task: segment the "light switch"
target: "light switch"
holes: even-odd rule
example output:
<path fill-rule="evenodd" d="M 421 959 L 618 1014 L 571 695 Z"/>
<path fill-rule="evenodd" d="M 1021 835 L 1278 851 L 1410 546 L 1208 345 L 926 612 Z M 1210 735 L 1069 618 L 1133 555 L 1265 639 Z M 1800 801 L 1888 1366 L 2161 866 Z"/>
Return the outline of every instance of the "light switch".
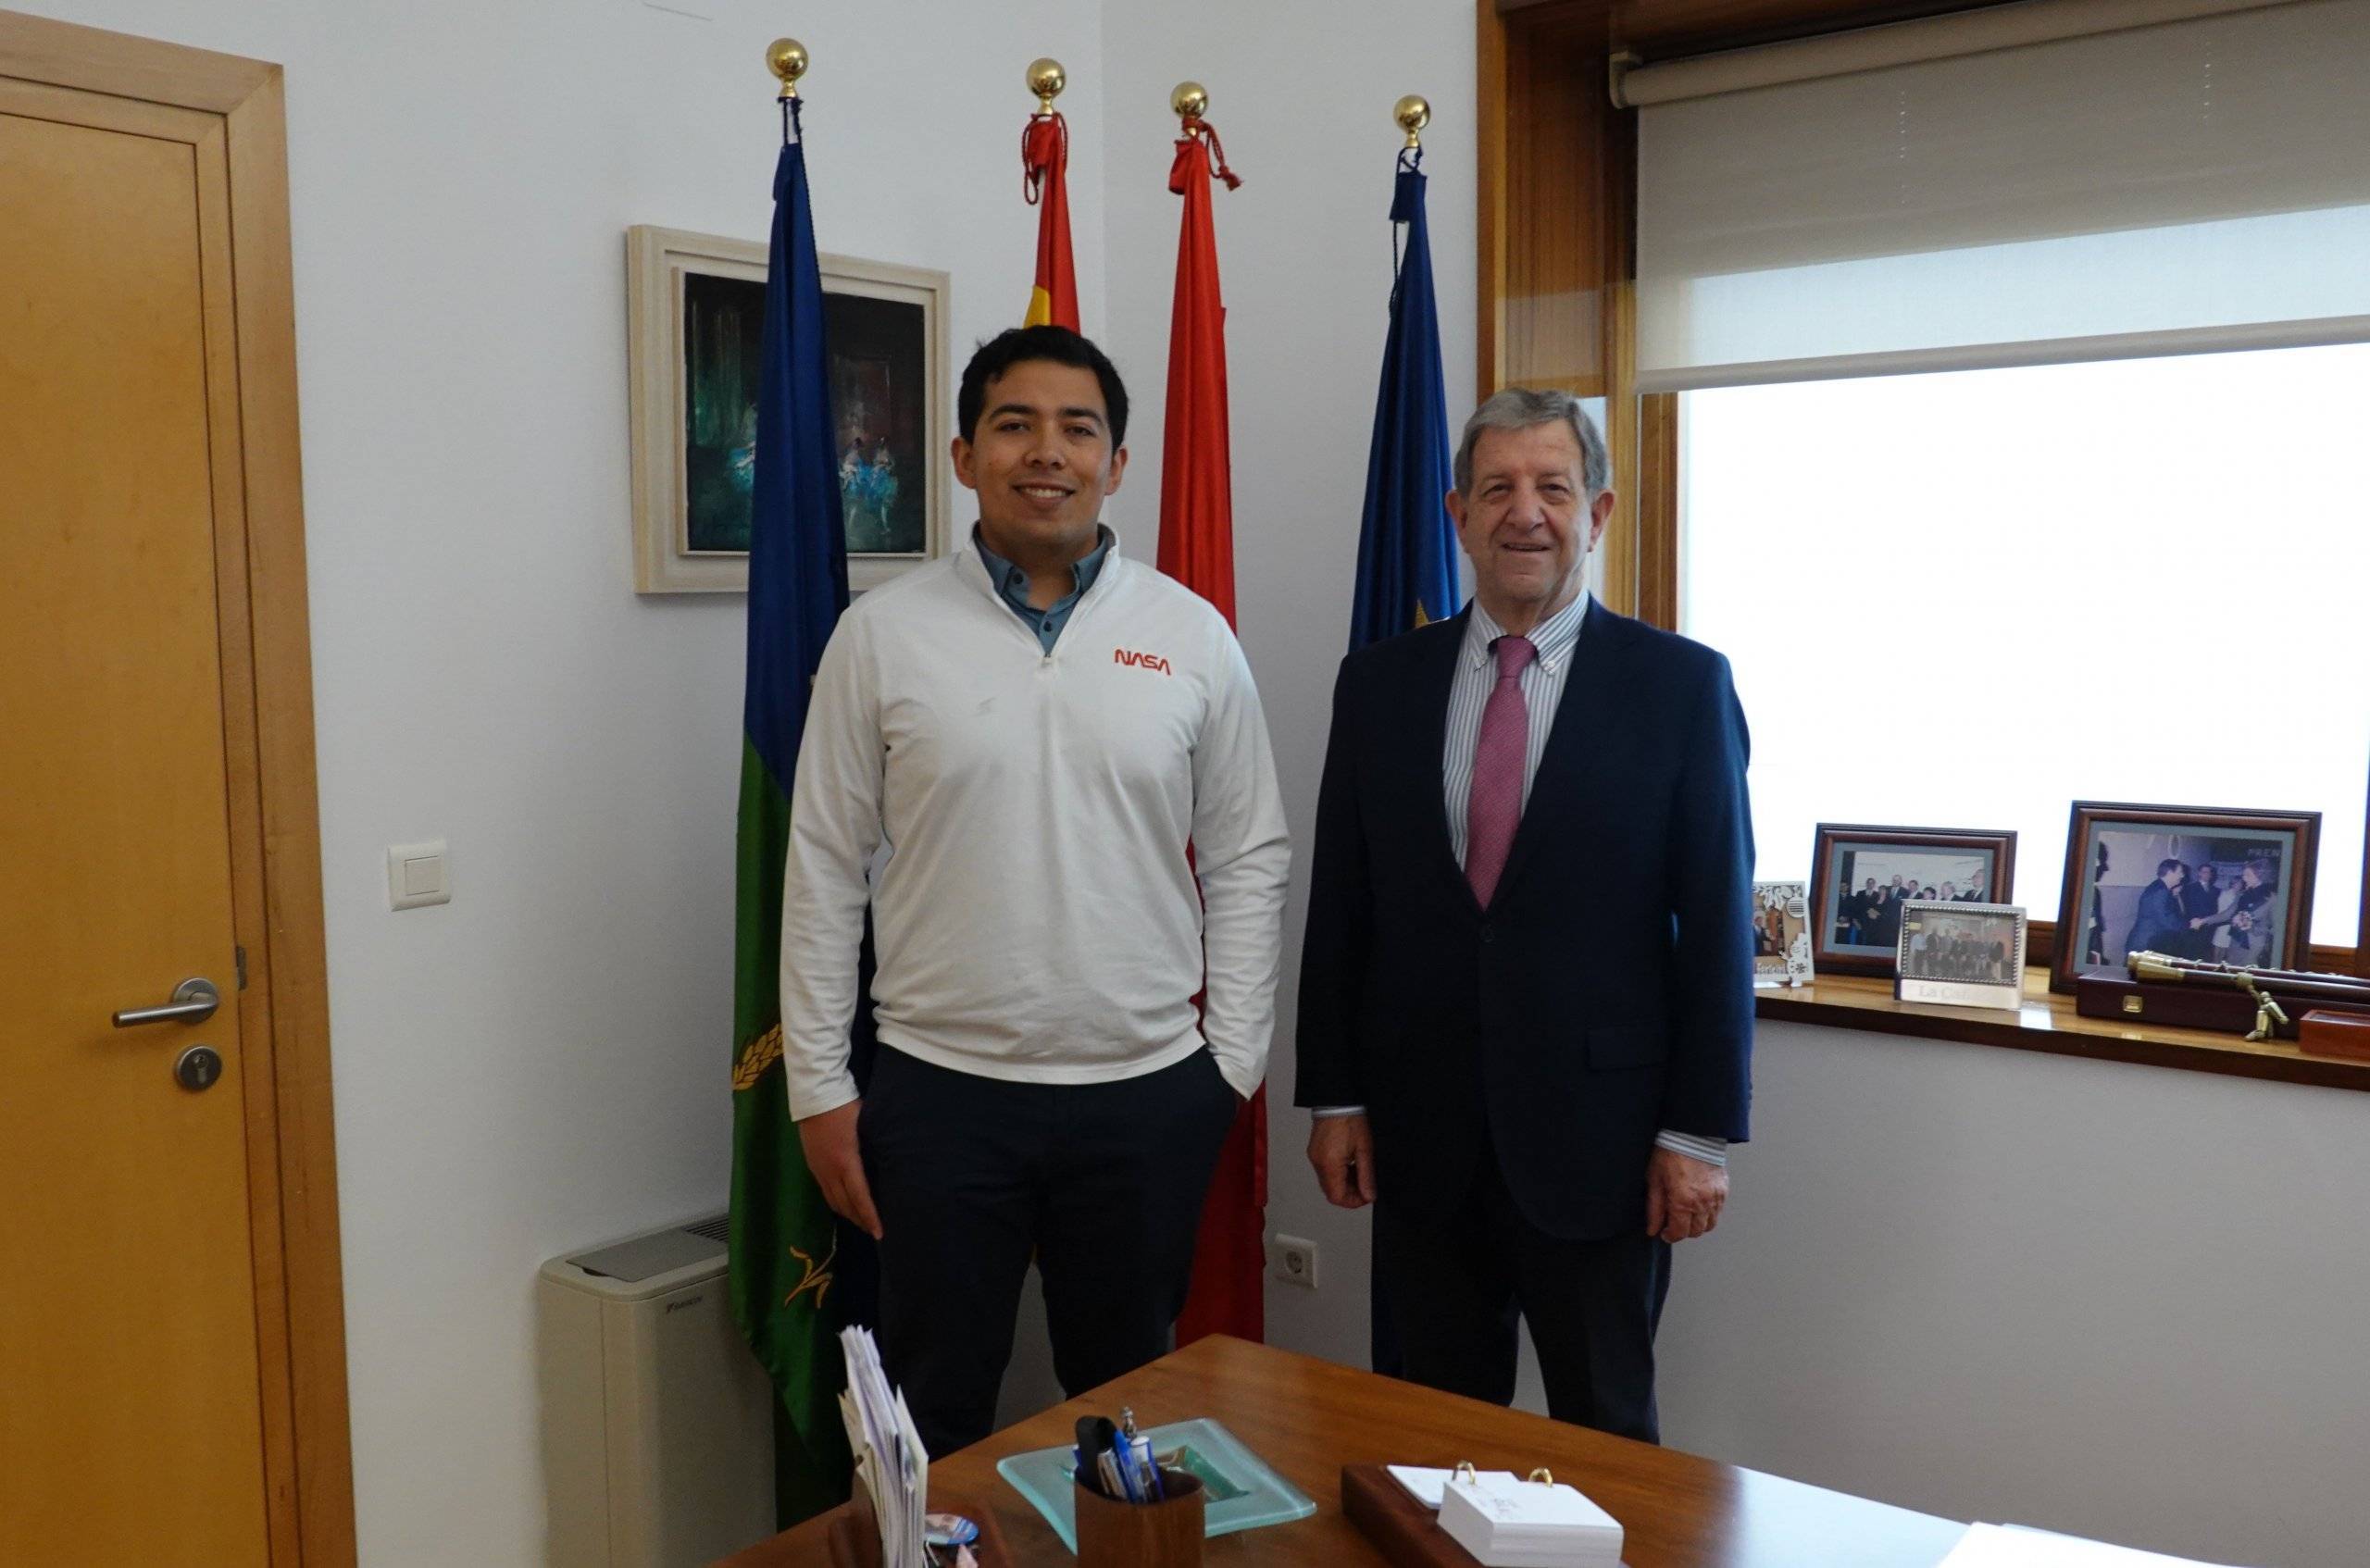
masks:
<path fill-rule="evenodd" d="M 391 908 L 397 910 L 449 902 L 451 899 L 446 845 L 443 840 L 414 844 L 391 846 L 388 851 L 388 871 Z"/>

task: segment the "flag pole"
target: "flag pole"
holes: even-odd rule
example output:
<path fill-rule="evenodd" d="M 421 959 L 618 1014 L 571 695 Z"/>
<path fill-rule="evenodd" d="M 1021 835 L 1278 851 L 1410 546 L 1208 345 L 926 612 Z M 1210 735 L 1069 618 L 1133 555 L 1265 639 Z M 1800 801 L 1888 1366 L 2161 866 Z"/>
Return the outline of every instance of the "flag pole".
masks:
<path fill-rule="evenodd" d="M 1042 116 L 1054 114 L 1054 100 L 1066 88 L 1066 68 L 1057 60 L 1047 56 L 1031 61 L 1026 72 L 1026 83 L 1029 91 L 1037 96 L 1039 103 L 1037 113 Z"/>
<path fill-rule="evenodd" d="M 1456 549 L 1443 501 L 1453 476 L 1424 196 L 1422 134 L 1432 110 L 1426 97 L 1410 93 L 1393 104 L 1391 116 L 1404 138 L 1396 150 L 1392 204 L 1389 211 L 1393 261 L 1386 335 L 1362 514 L 1349 642 L 1352 651 L 1446 618 L 1458 608 Z M 1378 1272 L 1369 1284 L 1370 1365 L 1380 1375 L 1403 1376 L 1404 1359 Z"/>
<path fill-rule="evenodd" d="M 1053 325 L 1081 330 L 1071 245 L 1066 189 L 1068 131 L 1066 119 L 1053 106 L 1066 84 L 1066 72 L 1061 62 L 1049 56 L 1032 60 L 1024 75 L 1028 90 L 1036 97 L 1037 106 L 1024 125 L 1022 143 L 1023 193 L 1025 202 L 1039 208 L 1037 249 L 1032 288 L 1024 313 L 1024 326 Z"/>
<path fill-rule="evenodd" d="M 766 56 L 768 68 L 781 83 L 778 94 L 782 118 L 783 139 L 786 144 L 792 138 L 797 96 L 796 81 L 807 71 L 810 61 L 808 53 L 803 44 L 792 37 L 776 38 L 768 46 Z"/>
<path fill-rule="evenodd" d="M 1228 168 L 1216 132 L 1204 120 L 1210 95 L 1199 82 L 1185 81 L 1174 89 L 1168 105 L 1180 122 L 1167 188 L 1182 201 L 1169 355 L 1156 565 L 1159 569 L 1210 602 L 1231 628 L 1234 623 L 1234 577 L 1224 325 L 1211 197 L 1216 179 L 1234 188 L 1241 180 Z M 1175 1331 L 1180 1346 L 1215 1332 L 1264 1339 L 1264 1213 L 1266 1205 L 1266 1098 L 1262 1085 L 1237 1112 L 1204 1201 L 1188 1296 Z"/>
<path fill-rule="evenodd" d="M 1428 125 L 1432 113 L 1428 101 L 1420 95 L 1411 93 L 1399 98 L 1393 107 L 1393 119 L 1406 134 L 1405 149 L 1411 151 L 1420 151 L 1421 132 Z"/>
<path fill-rule="evenodd" d="M 751 489 L 745 684 L 735 840 L 732 1132 L 727 1289 L 735 1324 L 773 1388 L 775 1521 L 784 1527 L 839 1505 L 849 1496 L 851 1453 L 836 1404 L 845 1378 L 836 1332 L 847 1320 L 870 1318 L 876 1267 L 861 1235 L 835 1219 L 805 1162 L 785 1088 L 780 1002 L 781 899 L 796 762 L 815 673 L 848 596 L 823 303 L 796 84 L 811 62 L 799 41 L 780 37 L 765 49 L 784 130 L 770 178 L 772 211 L 761 323 Z"/>

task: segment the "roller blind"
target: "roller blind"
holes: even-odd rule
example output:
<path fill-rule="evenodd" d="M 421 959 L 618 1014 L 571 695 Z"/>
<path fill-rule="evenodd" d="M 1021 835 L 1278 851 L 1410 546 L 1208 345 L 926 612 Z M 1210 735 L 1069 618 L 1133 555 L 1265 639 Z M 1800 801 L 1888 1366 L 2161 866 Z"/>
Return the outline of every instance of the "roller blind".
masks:
<path fill-rule="evenodd" d="M 1662 391 L 1814 378 L 2370 340 L 2370 0 L 2300 0 L 2286 5 L 1653 105 L 1640 111 L 1638 315 L 1640 387 Z"/>

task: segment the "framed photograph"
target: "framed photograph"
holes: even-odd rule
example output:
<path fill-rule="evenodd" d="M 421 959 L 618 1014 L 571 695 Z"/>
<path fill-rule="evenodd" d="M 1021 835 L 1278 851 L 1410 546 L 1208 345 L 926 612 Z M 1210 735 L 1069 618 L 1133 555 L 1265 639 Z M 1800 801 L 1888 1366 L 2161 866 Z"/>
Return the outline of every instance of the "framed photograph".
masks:
<path fill-rule="evenodd" d="M 1898 1001 L 2017 1011 L 2022 1002 L 2027 922 L 2025 910 L 2013 905 L 1916 900 L 1905 903 L 1900 924 L 1895 993 Z"/>
<path fill-rule="evenodd" d="M 640 225 L 627 230 L 636 591 L 646 593 L 746 591 L 766 260 L 765 243 Z M 945 552 L 948 542 L 946 273 L 825 255 L 820 259 L 835 431 L 834 447 L 852 591 L 863 591 Z"/>
<path fill-rule="evenodd" d="M 2120 967 L 2136 950 L 2253 968 L 2306 968 L 2320 814 L 2078 802 L 2072 806 L 2052 980 L 2052 989 L 2069 992 L 2085 968 Z"/>
<path fill-rule="evenodd" d="M 2014 832 L 1824 824 L 1817 826 L 1814 861 L 1811 940 L 1815 965 L 1821 973 L 1893 976 L 1905 904 L 1915 900 L 1991 905 L 2012 894 L 2016 836 Z"/>
<path fill-rule="evenodd" d="M 1757 882 L 1753 885 L 1751 917 L 1753 938 L 1755 987 L 1799 987 L 1811 981 L 1814 971 L 1808 924 L 1808 886 L 1801 882 Z"/>

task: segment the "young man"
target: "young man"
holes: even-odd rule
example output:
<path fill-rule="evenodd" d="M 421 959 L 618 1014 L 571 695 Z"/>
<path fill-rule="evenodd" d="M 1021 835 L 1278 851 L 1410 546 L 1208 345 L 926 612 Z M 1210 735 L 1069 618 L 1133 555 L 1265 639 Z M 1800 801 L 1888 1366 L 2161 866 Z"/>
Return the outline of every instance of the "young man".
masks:
<path fill-rule="evenodd" d="M 1057 1377 L 1073 1395 L 1164 1354 L 1184 1296 L 1204 1191 L 1228 1126 L 1266 1070 L 1289 850 L 1264 717 L 1241 649 L 1216 611 L 1179 584 L 1119 554 L 1101 511 L 1126 469 L 1127 392 L 1106 356 L 1079 334 L 1050 326 L 1007 330 L 975 354 L 960 384 L 954 469 L 978 498 L 979 522 L 965 547 L 862 597 L 841 620 L 820 665 L 792 795 L 782 926 L 782 1013 L 790 1101 L 809 1166 L 833 1209 L 879 1239 L 882 1353 L 930 1453 L 940 1456 L 988 1435 L 1031 1253 L 1042 1272 Z M 859 939 L 868 901 L 877 928 L 879 1057 L 861 1091 L 847 1064 Z"/>

